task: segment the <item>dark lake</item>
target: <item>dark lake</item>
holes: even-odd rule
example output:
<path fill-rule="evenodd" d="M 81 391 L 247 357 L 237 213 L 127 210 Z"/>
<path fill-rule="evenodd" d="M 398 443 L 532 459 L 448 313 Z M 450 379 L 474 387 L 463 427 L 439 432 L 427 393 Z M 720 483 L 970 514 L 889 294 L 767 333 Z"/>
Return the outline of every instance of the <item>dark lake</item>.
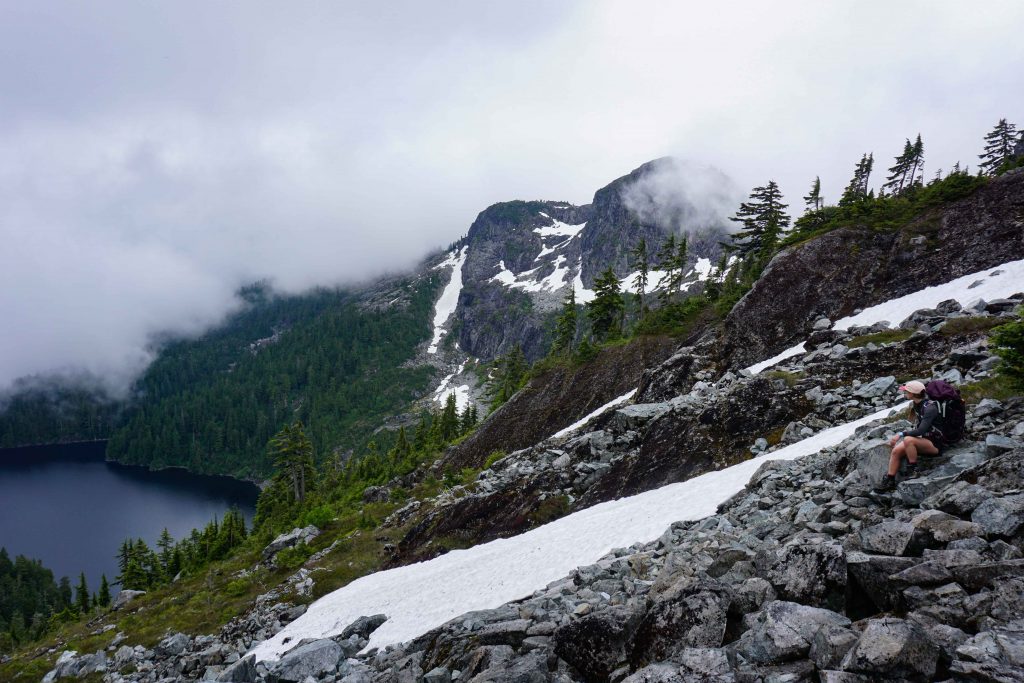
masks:
<path fill-rule="evenodd" d="M 143 468 L 115 464 L 104 461 L 105 443 L 0 450 L 0 547 L 5 547 L 12 558 L 19 554 L 41 560 L 58 578 L 67 574 L 75 585 L 79 572 L 85 571 L 90 590 L 97 590 L 101 573 L 105 573 L 111 582 L 118 572 L 115 554 L 125 537 L 142 538 L 153 548 L 164 526 L 177 540 L 236 505 L 251 522 L 257 491 L 254 485 L 229 478 L 197 475 L 181 470 L 150 471 Z"/>

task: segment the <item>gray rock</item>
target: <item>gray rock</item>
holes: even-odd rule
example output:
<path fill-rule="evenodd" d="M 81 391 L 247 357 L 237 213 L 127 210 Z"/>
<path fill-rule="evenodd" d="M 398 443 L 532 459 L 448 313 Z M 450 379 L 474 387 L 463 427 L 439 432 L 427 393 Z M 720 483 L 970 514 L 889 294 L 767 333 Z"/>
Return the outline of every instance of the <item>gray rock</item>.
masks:
<path fill-rule="evenodd" d="M 983 502 L 992 497 L 992 493 L 983 487 L 976 484 L 972 484 L 965 481 L 957 481 L 941 491 L 932 494 L 921 503 L 921 507 L 940 510 L 961 517 L 969 515 Z"/>
<path fill-rule="evenodd" d="M 987 399 L 982 399 L 972 412 L 972 416 L 976 419 L 993 415 L 1003 412 L 1003 404 L 998 400 L 986 398 Z"/>
<path fill-rule="evenodd" d="M 886 376 L 877 378 L 858 387 L 853 393 L 854 396 L 867 399 L 883 396 L 893 390 L 896 386 L 897 382 L 895 376 Z"/>
<path fill-rule="evenodd" d="M 912 525 L 917 529 L 925 532 L 935 541 L 942 544 L 964 539 L 981 536 L 984 531 L 978 523 L 964 521 L 952 515 L 936 510 L 929 510 L 916 515 L 911 521 Z"/>
<path fill-rule="evenodd" d="M 838 601 L 845 590 L 847 573 L 845 551 L 839 543 L 800 539 L 789 543 L 778 549 L 764 551 L 758 554 L 756 562 L 759 571 L 773 586 L 782 600 L 790 600 L 806 604 L 825 606 Z"/>
<path fill-rule="evenodd" d="M 890 520 L 864 529 L 860 533 L 861 545 L 866 552 L 885 555 L 900 556 L 904 555 L 910 546 L 915 534 L 915 527 L 909 523 Z"/>
<path fill-rule="evenodd" d="M 835 625 L 825 625 L 818 629 L 812 640 L 809 655 L 819 669 L 835 669 L 839 667 L 843 659 L 852 647 L 857 643 L 859 636 L 850 629 Z"/>
<path fill-rule="evenodd" d="M 962 311 L 962 306 L 956 299 L 949 299 L 943 301 L 936 305 L 935 310 L 940 314 L 946 316 L 952 313 Z"/>
<path fill-rule="evenodd" d="M 166 637 L 154 648 L 157 653 L 164 656 L 176 656 L 182 654 L 188 646 L 190 642 L 190 638 L 186 635 L 182 633 L 176 633 Z"/>
<path fill-rule="evenodd" d="M 917 564 L 920 560 L 912 558 L 870 555 L 852 552 L 847 555 L 848 589 L 851 599 L 859 602 L 866 601 L 875 608 L 867 614 L 894 609 L 900 604 L 901 596 L 900 587 L 888 578 Z"/>
<path fill-rule="evenodd" d="M 1024 628 L 1019 620 L 1010 625 L 981 632 L 964 642 L 956 651 L 956 658 L 950 667 L 951 672 L 968 680 L 1024 682 Z"/>
<path fill-rule="evenodd" d="M 842 669 L 853 672 L 890 677 L 923 677 L 930 680 L 935 673 L 938 661 L 939 651 L 922 629 L 914 623 L 895 618 L 869 619 L 855 647 L 851 650 L 844 661 Z"/>
<path fill-rule="evenodd" d="M 616 606 L 573 620 L 560 628 L 554 635 L 556 654 L 567 662 L 588 679 L 605 680 L 627 659 L 635 631 L 643 615 L 639 609 L 625 606 Z"/>
<path fill-rule="evenodd" d="M 338 637 L 342 640 L 346 640 L 353 635 L 357 635 L 362 638 L 367 639 L 378 628 L 388 620 L 386 614 L 377 614 L 370 616 L 361 616 L 346 627 Z"/>
<path fill-rule="evenodd" d="M 310 525 L 304 528 L 295 528 L 288 532 L 280 535 L 272 541 L 269 545 L 265 547 L 262 553 L 262 558 L 264 562 L 269 560 L 280 551 L 286 548 L 293 547 L 302 543 L 307 543 L 317 537 L 320 533 L 319 529 L 314 525 Z"/>
<path fill-rule="evenodd" d="M 1014 449 L 1022 447 L 1023 444 L 1019 441 L 1008 437 L 996 434 L 987 434 L 985 441 L 985 451 L 986 455 L 993 457 Z"/>
<path fill-rule="evenodd" d="M 764 609 L 751 617 L 751 627 L 731 646 L 749 662 L 760 663 L 780 662 L 806 656 L 810 649 L 812 640 L 819 629 L 824 626 L 849 627 L 850 619 L 831 611 L 783 601 L 774 601 L 767 604 Z"/>
<path fill-rule="evenodd" d="M 948 568 L 940 562 L 928 561 L 910 567 L 892 575 L 890 579 L 897 587 L 904 587 L 913 585 L 922 586 L 942 585 L 951 581 L 952 575 Z"/>
<path fill-rule="evenodd" d="M 918 477 L 900 482 L 897 486 L 896 495 L 906 506 L 915 506 L 920 505 L 930 497 L 948 488 L 955 480 L 955 475 L 943 476 Z"/>
<path fill-rule="evenodd" d="M 813 325 L 813 330 L 818 331 L 827 330 L 831 328 L 832 324 L 831 320 L 826 317 L 822 317 L 817 319 Z"/>
<path fill-rule="evenodd" d="M 321 639 L 301 645 L 286 653 L 270 670 L 271 678 L 277 681 L 291 683 L 299 683 L 309 676 L 316 678 L 335 671 L 342 655 L 342 647 L 331 639 Z"/>
<path fill-rule="evenodd" d="M 617 428 L 623 431 L 642 429 L 647 424 L 668 413 L 671 409 L 671 405 L 667 403 L 647 403 L 630 405 L 617 409 L 614 414 L 614 422 Z"/>
<path fill-rule="evenodd" d="M 622 680 L 622 683 L 686 683 L 689 679 L 685 677 L 678 665 L 663 663 L 661 664 L 654 664 L 638 670 Z"/>
<path fill-rule="evenodd" d="M 439 666 L 426 673 L 423 678 L 424 683 L 448 683 L 452 680 L 451 673 L 447 668 L 441 667 Z"/>
<path fill-rule="evenodd" d="M 1024 523 L 1024 494 L 1017 494 L 987 500 L 978 505 L 971 515 L 971 520 L 981 526 L 986 534 L 998 536 L 1014 536 Z"/>
<path fill-rule="evenodd" d="M 253 683 L 256 679 L 256 671 L 253 656 L 243 658 L 228 666 L 220 672 L 216 679 L 218 681 L 230 683 Z"/>
<path fill-rule="evenodd" d="M 689 579 L 684 579 L 663 594 L 647 612 L 637 629 L 630 658 L 632 666 L 637 668 L 650 663 L 674 658 L 675 654 L 683 648 L 712 648 L 721 646 L 724 636 L 730 597 L 722 587 L 715 583 L 691 583 Z"/>
<path fill-rule="evenodd" d="M 113 610 L 117 610 L 121 609 L 137 598 L 146 594 L 146 591 L 142 591 L 126 589 L 120 591 L 114 601 L 112 607 Z"/>

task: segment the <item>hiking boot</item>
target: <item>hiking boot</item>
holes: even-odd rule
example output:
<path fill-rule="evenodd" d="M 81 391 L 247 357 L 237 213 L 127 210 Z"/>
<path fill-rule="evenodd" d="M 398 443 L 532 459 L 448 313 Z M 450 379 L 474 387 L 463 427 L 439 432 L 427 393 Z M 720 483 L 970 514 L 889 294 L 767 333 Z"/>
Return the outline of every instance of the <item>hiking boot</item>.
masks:
<path fill-rule="evenodd" d="M 918 463 L 916 462 L 912 463 L 908 462 L 906 466 L 905 474 L 906 478 L 914 478 L 918 476 Z"/>
<path fill-rule="evenodd" d="M 886 492 L 894 490 L 896 487 L 896 480 L 895 476 L 886 474 L 880 484 L 873 489 L 876 492 Z"/>

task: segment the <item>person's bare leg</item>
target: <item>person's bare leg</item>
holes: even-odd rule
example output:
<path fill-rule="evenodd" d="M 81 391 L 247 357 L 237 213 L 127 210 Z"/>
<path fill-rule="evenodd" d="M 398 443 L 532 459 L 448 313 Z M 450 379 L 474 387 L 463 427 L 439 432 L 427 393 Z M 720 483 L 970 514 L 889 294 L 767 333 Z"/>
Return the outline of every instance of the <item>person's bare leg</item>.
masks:
<path fill-rule="evenodd" d="M 906 440 L 900 442 L 892 449 L 887 473 L 891 476 L 895 476 L 899 469 L 902 458 L 906 452 Z"/>
<path fill-rule="evenodd" d="M 908 461 L 912 464 L 916 464 L 918 459 L 918 454 L 929 455 L 934 455 L 938 454 L 938 450 L 930 440 L 924 438 L 910 437 L 905 437 L 903 441 Z"/>

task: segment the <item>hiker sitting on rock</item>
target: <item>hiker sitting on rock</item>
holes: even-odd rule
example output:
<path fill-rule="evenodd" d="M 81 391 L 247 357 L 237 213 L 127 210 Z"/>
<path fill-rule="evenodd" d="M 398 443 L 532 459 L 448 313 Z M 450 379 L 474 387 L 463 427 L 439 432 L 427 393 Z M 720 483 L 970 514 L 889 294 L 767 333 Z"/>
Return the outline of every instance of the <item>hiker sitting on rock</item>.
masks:
<path fill-rule="evenodd" d="M 910 477 L 916 474 L 919 455 L 939 455 L 943 442 L 942 432 L 935 423 L 940 414 L 939 403 L 928 398 L 924 383 L 914 380 L 898 388 L 912 404 L 911 414 L 917 417 L 915 429 L 896 433 L 889 442 L 892 447 L 887 473 L 877 490 L 893 490 L 897 482 L 895 478 L 904 457 L 908 460 L 907 473 Z"/>

